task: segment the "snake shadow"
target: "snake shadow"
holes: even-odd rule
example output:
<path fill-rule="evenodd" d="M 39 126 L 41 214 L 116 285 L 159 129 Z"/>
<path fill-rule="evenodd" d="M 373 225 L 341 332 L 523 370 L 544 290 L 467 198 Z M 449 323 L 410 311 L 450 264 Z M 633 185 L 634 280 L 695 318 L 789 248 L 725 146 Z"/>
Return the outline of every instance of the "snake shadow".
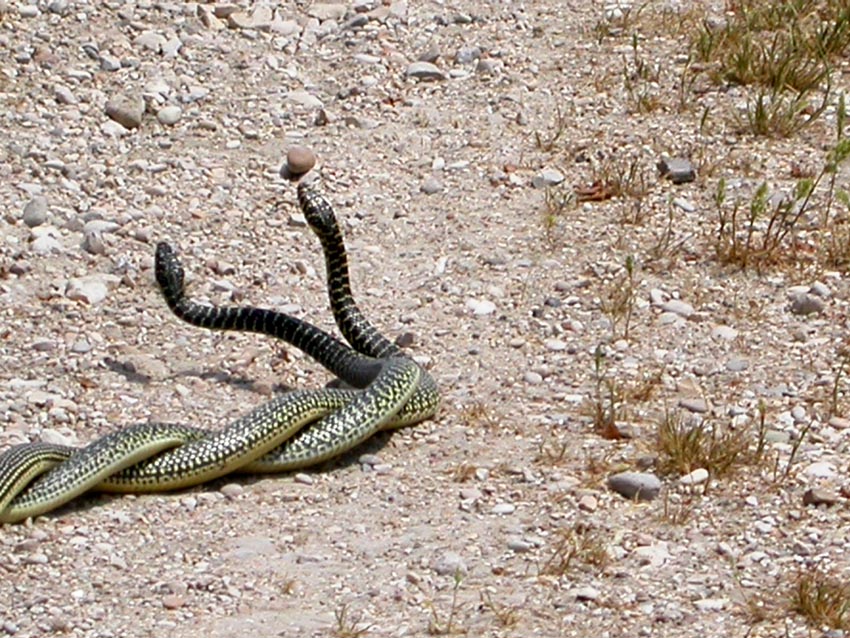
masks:
<path fill-rule="evenodd" d="M 207 371 L 191 369 L 181 371 L 168 378 L 191 377 L 228 385 L 236 389 L 247 391 L 258 394 L 264 395 L 268 393 L 268 386 L 259 384 L 256 380 L 249 377 L 234 375 L 224 371 Z M 154 381 L 152 377 L 138 371 L 130 364 L 105 356 L 104 363 L 111 371 L 124 377 L 128 382 L 146 385 L 150 384 Z M 271 385 L 272 394 L 290 392 L 293 388 L 281 383 Z"/>

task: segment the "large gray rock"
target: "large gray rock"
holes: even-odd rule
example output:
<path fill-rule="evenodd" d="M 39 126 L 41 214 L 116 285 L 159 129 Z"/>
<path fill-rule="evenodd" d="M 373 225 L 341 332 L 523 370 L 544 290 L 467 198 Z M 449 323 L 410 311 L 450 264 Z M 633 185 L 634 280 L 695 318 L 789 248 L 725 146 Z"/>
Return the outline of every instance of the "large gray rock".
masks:
<path fill-rule="evenodd" d="M 629 472 L 622 472 L 609 477 L 607 483 L 609 488 L 625 497 L 629 499 L 636 499 L 642 501 L 647 501 L 652 500 L 658 496 L 662 485 L 660 480 L 652 473 Z"/>
<path fill-rule="evenodd" d="M 107 103 L 105 110 L 107 116 L 127 129 L 133 129 L 140 126 L 145 109 L 145 103 L 141 95 L 124 95 L 111 98 Z"/>

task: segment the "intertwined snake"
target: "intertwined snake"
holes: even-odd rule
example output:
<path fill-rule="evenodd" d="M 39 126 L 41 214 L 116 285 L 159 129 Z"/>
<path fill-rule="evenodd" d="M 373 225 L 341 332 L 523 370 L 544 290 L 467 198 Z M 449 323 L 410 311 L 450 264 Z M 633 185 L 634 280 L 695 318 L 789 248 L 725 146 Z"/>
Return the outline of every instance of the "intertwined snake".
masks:
<path fill-rule="evenodd" d="M 0 455 L 0 522 L 14 522 L 49 511 L 90 489 L 121 492 L 153 492 L 189 487 L 237 470 L 251 472 L 279 472 L 316 464 L 347 451 L 383 428 L 403 427 L 433 416 L 441 399 L 434 379 L 375 329 L 360 312 L 351 293 L 347 260 L 342 236 L 330 203 L 310 184 L 302 180 L 298 187 L 298 201 L 312 230 L 320 238 L 326 262 L 329 295 L 335 320 L 353 349 L 313 325 L 276 311 L 250 307 L 217 307 L 198 304 L 184 297 L 183 269 L 169 245 L 160 242 L 156 254 L 156 279 L 170 308 L 180 319 L 205 328 L 259 332 L 280 338 L 303 350 L 356 390 L 330 389 L 297 391 L 278 397 L 216 432 L 174 424 L 138 424 L 107 435 L 80 449 L 44 443 L 21 444 Z"/>

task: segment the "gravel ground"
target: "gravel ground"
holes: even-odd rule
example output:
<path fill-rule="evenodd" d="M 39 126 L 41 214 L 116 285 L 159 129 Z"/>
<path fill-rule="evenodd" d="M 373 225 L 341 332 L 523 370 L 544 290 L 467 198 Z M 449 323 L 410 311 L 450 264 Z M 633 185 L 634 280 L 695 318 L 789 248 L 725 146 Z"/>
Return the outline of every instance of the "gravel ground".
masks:
<path fill-rule="evenodd" d="M 166 238 L 179 248 L 195 299 L 274 306 L 330 329 L 320 249 L 298 213 L 293 188 L 278 175 L 286 150 L 296 143 L 317 151 L 326 191 L 343 219 L 358 300 L 387 335 L 412 334 L 411 351 L 444 388 L 444 407 L 436 420 L 374 440 L 343 459 L 305 473 L 262 478 L 236 477 L 184 493 L 133 497 L 91 496 L 29 524 L 0 528 L 0 633 L 18 636 L 356 636 L 393 636 L 464 633 L 473 636 L 838 636 L 787 610 L 794 575 L 817 567 L 848 575 L 848 420 L 823 417 L 833 386 L 844 401 L 837 349 L 846 337 L 850 290 L 844 273 L 791 267 L 761 274 L 736 271 L 714 260 L 712 196 L 721 175 L 746 194 L 762 181 L 789 185 L 792 164 L 815 165 L 826 149 L 828 124 L 800 138 L 760 141 L 722 129 L 699 135 L 700 109 L 673 109 L 684 46 L 675 25 L 692 3 L 668 3 L 641 26 L 653 62 L 663 69 L 654 87 L 666 106 L 636 114 L 620 76 L 633 47 L 628 35 L 600 37 L 600 27 L 621 17 L 621 9 L 594 2 L 397 2 L 225 4 L 51 0 L 32 3 L 0 2 L 2 162 L 0 166 L 0 447 L 40 439 L 80 444 L 134 421 L 167 420 L 218 428 L 286 387 L 322 387 L 329 375 L 301 354 L 257 335 L 208 333 L 173 319 L 153 285 L 154 242 Z M 609 473 L 644 468 L 664 413 L 743 426 L 756 418 L 765 405 L 770 460 L 692 487 L 662 474 L 660 497 L 647 501 L 627 500 L 605 486 Z M 648 181 L 639 206 L 627 198 L 578 204 L 546 223 L 546 183 L 587 188 L 607 163 L 631 158 Z M 613 440 L 596 434 L 588 408 L 596 397 L 595 352 L 607 353 L 600 373 L 619 388 L 647 388 L 618 425 L 629 438 Z M 678 186 L 659 176 L 654 164 L 663 157 L 689 156 L 715 173 Z M 612 303 L 622 289 L 626 255 L 636 259 L 628 339 Z M 811 487 L 838 501 L 832 507 L 803 504 Z M 715 91 L 701 94 L 702 105 L 735 98 Z"/>

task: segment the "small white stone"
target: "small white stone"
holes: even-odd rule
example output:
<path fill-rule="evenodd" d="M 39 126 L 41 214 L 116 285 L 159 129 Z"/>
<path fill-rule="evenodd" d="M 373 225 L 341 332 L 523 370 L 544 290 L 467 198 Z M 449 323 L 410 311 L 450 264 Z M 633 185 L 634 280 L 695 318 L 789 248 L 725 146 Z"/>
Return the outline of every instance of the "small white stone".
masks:
<path fill-rule="evenodd" d="M 471 309 L 474 315 L 479 316 L 489 315 L 495 312 L 496 306 L 492 301 L 486 300 L 471 299 L 467 301 L 467 307 Z"/>
<path fill-rule="evenodd" d="M 512 514 L 516 508 L 514 504 L 508 503 L 498 503 L 492 508 L 491 513 L 498 515 L 503 515 Z"/>
<path fill-rule="evenodd" d="M 709 477 L 709 472 L 703 468 L 698 468 L 680 478 L 679 483 L 683 485 L 696 485 L 705 482 Z"/>
<path fill-rule="evenodd" d="M 182 118 L 182 109 L 178 106 L 172 105 L 162 107 L 157 113 L 157 119 L 161 124 L 169 126 L 176 124 Z"/>

